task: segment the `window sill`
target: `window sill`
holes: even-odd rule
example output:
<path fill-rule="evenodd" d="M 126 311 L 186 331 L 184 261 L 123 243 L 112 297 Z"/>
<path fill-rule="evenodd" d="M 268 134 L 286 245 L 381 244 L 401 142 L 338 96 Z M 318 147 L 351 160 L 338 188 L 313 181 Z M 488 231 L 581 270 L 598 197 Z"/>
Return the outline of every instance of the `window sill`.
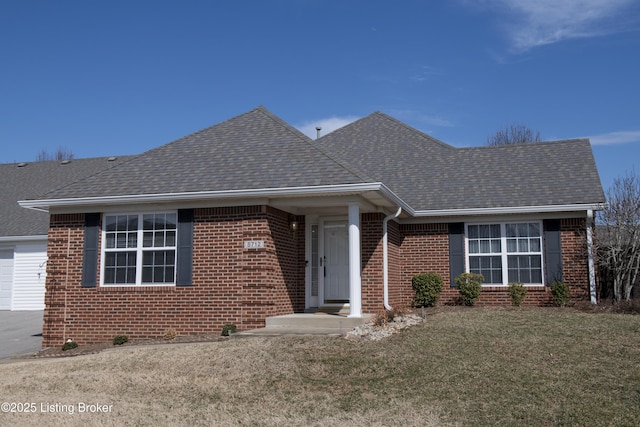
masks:
<path fill-rule="evenodd" d="M 98 292 L 172 292 L 176 289 L 176 285 L 102 285 L 98 287 Z"/>
<path fill-rule="evenodd" d="M 509 289 L 508 285 L 482 285 L 482 292 L 503 292 Z M 524 285 L 525 289 L 529 292 L 544 292 L 547 287 L 543 285 Z"/>

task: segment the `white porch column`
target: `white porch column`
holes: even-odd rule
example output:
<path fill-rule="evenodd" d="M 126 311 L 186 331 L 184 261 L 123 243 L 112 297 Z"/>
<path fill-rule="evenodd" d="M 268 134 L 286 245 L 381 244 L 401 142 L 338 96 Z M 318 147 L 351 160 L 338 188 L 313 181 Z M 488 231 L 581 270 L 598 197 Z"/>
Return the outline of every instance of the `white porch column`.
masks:
<path fill-rule="evenodd" d="M 350 203 L 348 206 L 348 225 L 349 247 L 349 285 L 350 307 L 349 317 L 362 317 L 362 310 L 361 271 L 360 231 L 360 212 L 358 203 Z"/>

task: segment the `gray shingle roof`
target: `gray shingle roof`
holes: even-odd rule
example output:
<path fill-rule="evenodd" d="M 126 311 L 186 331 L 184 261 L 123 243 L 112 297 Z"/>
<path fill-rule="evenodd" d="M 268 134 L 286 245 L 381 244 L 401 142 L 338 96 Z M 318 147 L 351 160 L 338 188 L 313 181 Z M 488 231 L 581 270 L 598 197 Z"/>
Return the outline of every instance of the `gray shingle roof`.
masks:
<path fill-rule="evenodd" d="M 114 166 L 131 158 L 129 155 L 124 157 L 110 158 L 106 157 L 86 159 L 75 159 L 67 163 L 52 161 L 25 163 L 0 164 L 0 237 L 46 235 L 48 230 L 49 218 L 47 213 L 22 208 L 16 203 L 20 200 L 41 198 L 43 194 L 78 181 L 100 171 Z"/>
<path fill-rule="evenodd" d="M 585 139 L 491 147 L 454 148 L 382 113 L 377 112 L 313 141 L 260 106 L 246 113 L 131 158 L 124 162 L 66 186 L 55 186 L 46 194 L 30 194 L 23 199 L 55 199 L 164 194 L 334 185 L 382 182 L 416 211 L 497 208 L 601 203 L 605 200 L 589 141 Z"/>
<path fill-rule="evenodd" d="M 416 210 L 434 210 L 559 205 L 604 202 L 604 195 L 589 141 L 584 139 L 490 147 L 455 148 L 432 138 L 384 114 L 377 112 L 323 137 L 315 142 L 327 151 L 336 153 L 360 171 L 366 171 L 374 180 L 383 182 L 401 198 Z"/>
<path fill-rule="evenodd" d="M 316 147 L 310 139 L 263 108 L 259 107 L 246 113 L 146 152 L 123 164 L 95 175 L 83 181 L 49 193 L 45 198 L 77 198 L 111 196 L 138 195 L 292 187 L 360 183 L 369 181 L 364 174 L 355 173 Z"/>

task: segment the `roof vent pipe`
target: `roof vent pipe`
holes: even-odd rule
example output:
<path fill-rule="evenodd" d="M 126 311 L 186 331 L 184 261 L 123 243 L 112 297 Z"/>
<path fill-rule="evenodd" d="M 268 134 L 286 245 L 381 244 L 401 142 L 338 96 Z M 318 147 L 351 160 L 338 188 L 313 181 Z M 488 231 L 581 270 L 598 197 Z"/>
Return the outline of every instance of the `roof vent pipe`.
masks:
<path fill-rule="evenodd" d="M 400 215 L 402 211 L 402 207 L 399 207 L 396 213 L 388 216 L 384 218 L 383 223 L 383 282 L 384 304 L 385 309 L 391 311 L 392 307 L 389 305 L 388 278 L 388 234 L 387 230 L 388 226 L 388 221 L 392 219 L 396 218 Z"/>
<path fill-rule="evenodd" d="M 320 138 L 321 134 L 322 127 L 318 126 L 314 129 L 316 129 L 317 133 L 316 139 Z"/>

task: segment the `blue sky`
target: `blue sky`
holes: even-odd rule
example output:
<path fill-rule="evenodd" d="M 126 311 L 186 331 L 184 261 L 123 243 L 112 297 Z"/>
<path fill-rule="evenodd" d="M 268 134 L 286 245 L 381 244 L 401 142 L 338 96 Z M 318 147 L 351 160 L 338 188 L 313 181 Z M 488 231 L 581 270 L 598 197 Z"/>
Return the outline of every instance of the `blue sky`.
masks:
<path fill-rule="evenodd" d="M 640 157 L 640 3 L 636 0 L 521 0 L 381 1 L 377 0 L 145 1 L 60 1 L 4 0 L 0 3 L 0 163 L 32 161 L 41 150 L 53 152 L 62 147 L 79 157 L 137 154 L 261 105 L 312 136 L 318 124 L 325 132 L 379 110 L 456 147 L 484 145 L 488 136 L 510 123 L 522 123 L 540 132 L 544 140 L 590 137 L 605 190 L 616 177 L 634 169 Z"/>

